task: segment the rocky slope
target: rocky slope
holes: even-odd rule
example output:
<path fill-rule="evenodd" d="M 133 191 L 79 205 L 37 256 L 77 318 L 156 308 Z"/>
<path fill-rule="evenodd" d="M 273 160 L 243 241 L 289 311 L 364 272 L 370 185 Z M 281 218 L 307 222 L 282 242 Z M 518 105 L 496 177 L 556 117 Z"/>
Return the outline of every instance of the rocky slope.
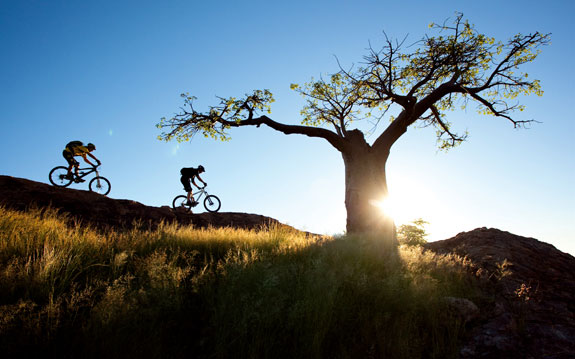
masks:
<path fill-rule="evenodd" d="M 470 336 L 464 344 L 460 354 L 460 358 L 575 358 L 575 257 L 558 250 L 552 245 L 530 238 L 523 237 L 495 229 L 480 228 L 469 232 L 461 233 L 451 239 L 426 244 L 426 248 L 438 253 L 453 253 L 466 257 L 469 261 L 469 273 L 482 283 L 484 302 L 480 304 L 480 316 L 471 323 Z"/>
<path fill-rule="evenodd" d="M 470 279 L 479 281 L 482 291 L 475 303 L 452 297 L 452 303 L 465 313 L 469 335 L 461 345 L 460 358 L 545 358 L 558 359 L 575 358 L 575 258 L 533 238 L 522 237 L 496 229 L 479 228 L 469 232 L 465 232 L 446 240 L 429 243 L 424 248 L 437 253 L 453 253 L 468 258 Z M 100 227 L 129 228 L 136 226 L 153 228 L 163 221 L 184 224 L 192 224 L 197 227 L 240 227 L 254 230 L 279 221 L 260 215 L 240 213 L 210 213 L 190 214 L 173 210 L 168 207 L 150 207 L 134 201 L 113 199 L 90 192 L 57 187 L 24 179 L 0 175 L 0 205 L 20 210 L 35 206 L 42 207 L 51 206 L 69 214 L 70 218 Z"/>
<path fill-rule="evenodd" d="M 88 191 L 57 187 L 25 179 L 7 176 L 0 176 L 0 205 L 19 210 L 24 210 L 32 206 L 43 207 L 51 206 L 69 214 L 73 220 L 79 220 L 83 223 L 89 223 L 98 227 L 130 228 L 136 226 L 147 228 L 153 228 L 162 222 L 175 222 L 185 225 L 193 224 L 196 228 L 215 227 L 230 227 L 252 229 L 256 229 L 273 224 L 280 224 L 276 219 L 254 214 L 238 213 L 205 213 L 191 214 L 182 210 L 175 211 L 168 207 L 151 207 L 132 200 L 114 199 Z"/>

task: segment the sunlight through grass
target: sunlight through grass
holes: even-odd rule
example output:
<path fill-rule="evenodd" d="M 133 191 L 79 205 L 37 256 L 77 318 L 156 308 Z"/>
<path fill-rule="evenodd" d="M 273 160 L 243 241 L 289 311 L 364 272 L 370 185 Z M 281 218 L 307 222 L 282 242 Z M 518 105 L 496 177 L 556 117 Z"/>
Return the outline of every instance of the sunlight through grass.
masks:
<path fill-rule="evenodd" d="M 420 357 L 424 353 L 430 357 L 445 357 L 453 354 L 462 331 L 461 323 L 445 315 L 441 299 L 447 295 L 467 297 L 474 293 L 465 278 L 465 262 L 457 257 L 432 255 L 418 247 L 383 247 L 379 238 L 353 237 L 315 237 L 278 224 L 257 230 L 225 229 L 200 229 L 163 224 L 155 230 L 101 231 L 73 224 L 70 218 L 51 209 L 18 212 L 0 208 L 0 343 L 8 355 L 24 352 L 31 355 L 58 353 L 65 356 L 104 357 L 112 356 L 181 358 L 186 357 L 263 357 L 350 358 L 365 356 L 404 358 Z"/>

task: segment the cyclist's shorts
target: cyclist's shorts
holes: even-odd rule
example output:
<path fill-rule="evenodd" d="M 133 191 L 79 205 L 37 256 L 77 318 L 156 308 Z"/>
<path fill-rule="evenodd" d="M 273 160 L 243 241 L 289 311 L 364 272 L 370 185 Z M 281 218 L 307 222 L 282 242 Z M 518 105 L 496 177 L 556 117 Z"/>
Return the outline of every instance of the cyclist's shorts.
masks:
<path fill-rule="evenodd" d="M 64 158 L 65 158 L 69 165 L 71 165 L 75 166 L 79 165 L 79 162 L 74 159 L 74 155 L 70 151 L 64 150 L 63 153 L 62 152 Z"/>
<path fill-rule="evenodd" d="M 181 176 L 181 178 L 180 180 L 184 187 L 184 190 L 188 192 L 192 191 L 192 188 L 190 183 L 190 179 L 189 177 Z"/>

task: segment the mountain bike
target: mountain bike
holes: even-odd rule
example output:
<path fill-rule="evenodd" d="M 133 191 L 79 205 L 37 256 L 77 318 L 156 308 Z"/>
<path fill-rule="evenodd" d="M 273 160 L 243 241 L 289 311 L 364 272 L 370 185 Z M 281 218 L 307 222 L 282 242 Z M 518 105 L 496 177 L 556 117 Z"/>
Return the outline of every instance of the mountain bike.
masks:
<path fill-rule="evenodd" d="M 204 208 L 209 212 L 218 212 L 221 206 L 221 201 L 217 196 L 208 194 L 204 187 L 199 188 L 201 189 L 192 195 L 196 201 L 195 203 L 188 203 L 188 197 L 185 195 L 179 195 L 174 198 L 172 205 L 174 209 L 182 208 L 189 211 L 194 207 L 200 202 L 201 197 L 205 195 L 203 202 Z"/>
<path fill-rule="evenodd" d="M 79 179 L 81 179 L 93 173 L 97 176 L 90 180 L 89 185 L 89 190 L 103 195 L 107 195 L 111 189 L 110 181 L 104 177 L 100 176 L 97 169 L 98 166 L 83 168 L 79 168 L 78 176 L 71 175 L 73 176 L 68 177 L 68 168 L 64 166 L 58 166 L 52 169 L 49 174 L 49 180 L 54 186 L 63 187 L 68 187 L 73 182 L 80 183 Z"/>

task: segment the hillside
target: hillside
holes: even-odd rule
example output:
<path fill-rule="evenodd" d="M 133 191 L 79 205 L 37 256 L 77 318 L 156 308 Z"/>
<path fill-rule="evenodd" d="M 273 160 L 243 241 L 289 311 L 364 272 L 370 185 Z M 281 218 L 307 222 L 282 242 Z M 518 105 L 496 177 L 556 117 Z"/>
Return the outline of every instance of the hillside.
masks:
<path fill-rule="evenodd" d="M 230 212 L 216 213 L 203 213 L 191 214 L 184 211 L 175 211 L 169 206 L 157 207 L 148 206 L 135 201 L 123 199 L 114 199 L 85 190 L 57 187 L 47 184 L 20 178 L 0 175 L 0 204 L 13 209 L 24 210 L 32 206 L 42 207 L 51 206 L 71 215 L 73 220 L 79 220 L 99 227 L 130 228 L 135 225 L 153 228 L 161 222 L 176 222 L 183 225 L 193 224 L 197 228 L 205 228 L 209 226 L 217 228 L 228 227 L 255 229 L 272 224 L 278 224 L 278 220 L 260 215 Z"/>
<path fill-rule="evenodd" d="M 575 358 L 575 257 L 558 250 L 551 245 L 532 238 L 521 237 L 498 229 L 479 228 L 468 232 L 461 233 L 452 238 L 426 244 L 425 250 L 438 254 L 454 254 L 466 258 L 468 281 L 477 283 L 482 292 L 480 299 L 470 305 L 470 315 L 465 318 L 467 333 L 461 344 L 458 358 Z M 210 213 L 190 214 L 173 210 L 168 207 L 150 207 L 134 201 L 113 199 L 86 191 L 62 188 L 19 178 L 0 176 L 0 205 L 21 211 L 34 206 L 41 207 L 51 206 L 69 214 L 71 220 L 92 224 L 96 227 L 120 229 L 138 227 L 153 228 L 163 221 L 194 225 L 199 228 L 212 227 L 234 227 L 257 229 L 279 221 L 261 215 L 238 213 Z"/>

